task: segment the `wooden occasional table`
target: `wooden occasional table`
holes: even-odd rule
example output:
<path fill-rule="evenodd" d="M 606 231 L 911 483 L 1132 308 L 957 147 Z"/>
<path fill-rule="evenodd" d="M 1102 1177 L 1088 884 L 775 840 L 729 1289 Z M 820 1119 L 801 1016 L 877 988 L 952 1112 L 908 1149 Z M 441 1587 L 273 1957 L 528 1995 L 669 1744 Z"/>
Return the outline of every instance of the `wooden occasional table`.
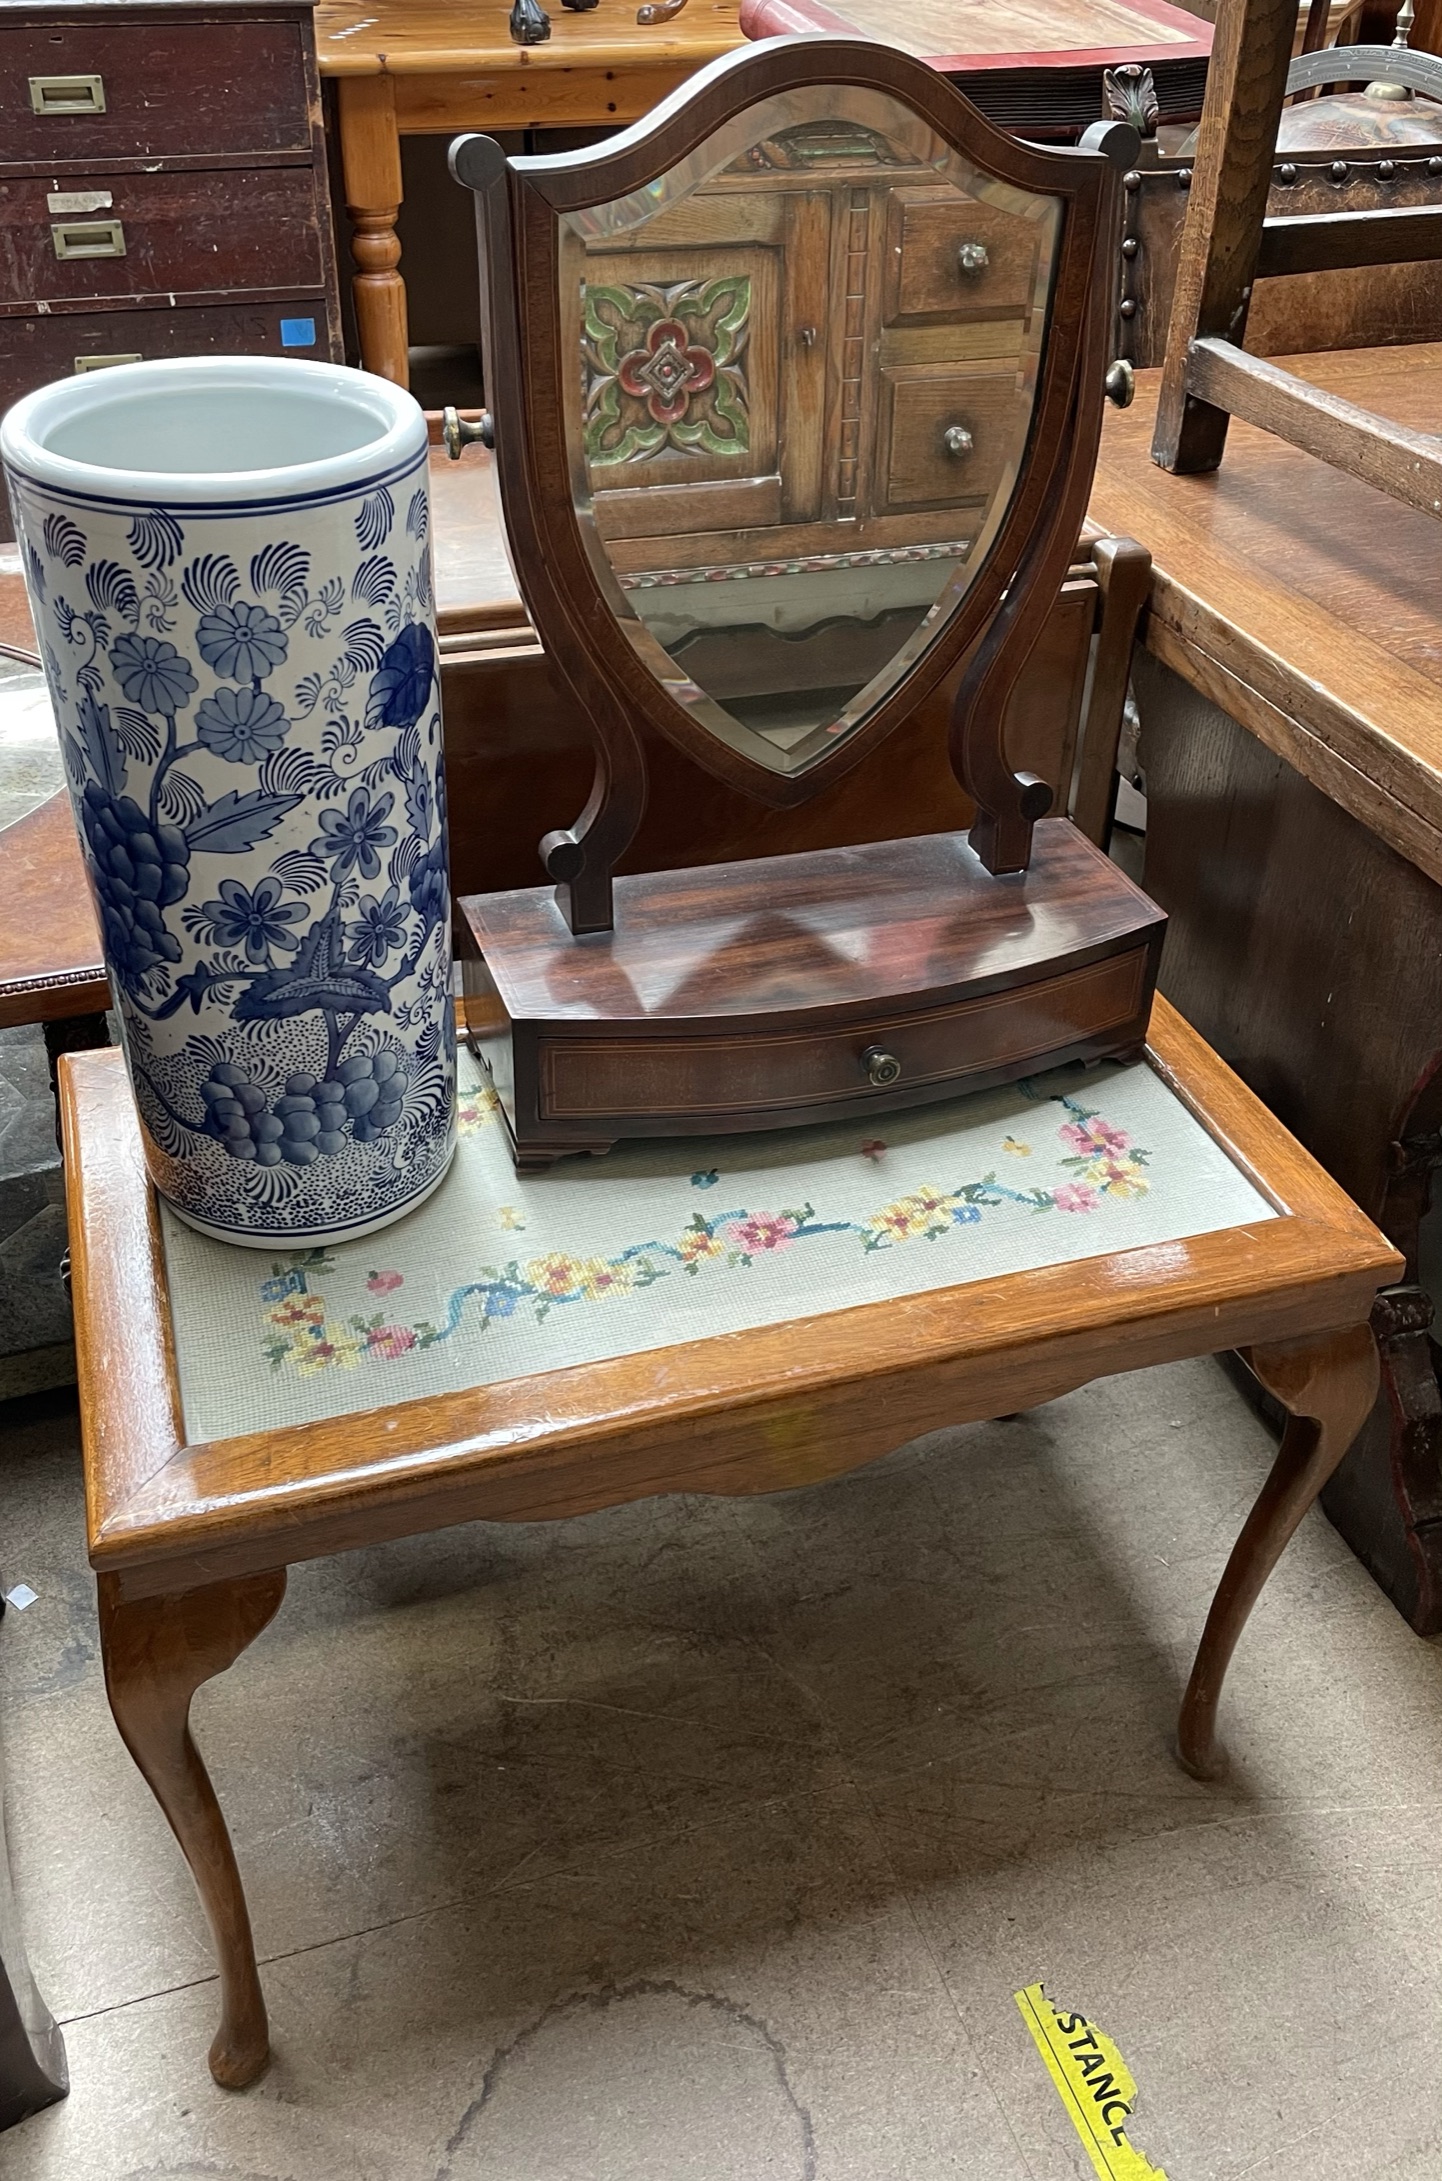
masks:
<path fill-rule="evenodd" d="M 206 1241 L 157 1211 L 142 1170 L 137 1125 L 119 1053 L 71 1055 L 61 1073 L 90 1535 L 109 1697 L 120 1729 L 186 1854 L 212 1926 L 220 1967 L 222 2020 L 210 2054 L 216 2080 L 241 2087 L 265 2065 L 268 2033 L 244 1893 L 226 1826 L 187 1723 L 195 1688 L 229 1667 L 281 1605 L 288 1563 L 470 1520 L 549 1520 L 660 1492 L 758 1493 L 818 1483 L 934 1429 L 1043 1403 L 1100 1375 L 1240 1346 L 1293 1421 L 1222 1577 L 1181 1709 L 1180 1755 L 1197 1775 L 1213 1770 L 1216 1705 L 1231 1652 L 1268 1573 L 1373 1402 L 1378 1365 L 1367 1315 L 1399 1261 L 1385 1239 L 1162 1001 L 1145 1061 L 1067 1072 L 888 1120 L 884 1143 L 858 1123 L 777 1136 L 637 1146 L 518 1178 L 475 1063 L 465 1056 L 458 1162 L 441 1190 L 409 1220 L 354 1245 L 278 1258 Z"/>
<path fill-rule="evenodd" d="M 1433 1335 L 1437 1266 L 1425 1215 L 1442 1150 L 1442 614 L 1437 522 L 1258 430 L 1233 421 L 1224 465 L 1214 475 L 1169 476 L 1150 461 L 1158 373 L 1140 374 L 1134 407 L 1107 420 L 1091 505 L 1096 522 L 1148 544 L 1154 556 L 1150 607 L 1135 668 L 1149 806 L 1145 887 L 1171 915 L 1161 987 L 1407 1257 L 1407 1284 L 1377 1304 L 1383 1383 L 1376 1411 L 1323 1499 L 1330 1517 L 1420 1634 L 1442 1633 L 1442 1405 Z M 1433 430 L 1442 396 L 1442 344 L 1288 357 L 1285 366 L 1328 391 L 1416 429 Z"/>
<path fill-rule="evenodd" d="M 0 1028 L 41 1021 L 49 1039 L 61 1040 L 54 1050 L 66 1049 L 67 1026 L 86 1025 L 78 1034 L 93 1043 L 92 1029 L 110 1005 L 110 991 L 101 955 L 100 937 L 68 798 L 63 792 L 50 797 L 0 834 L 0 863 L 6 907 L 4 944 L 0 952 Z"/>
<path fill-rule="evenodd" d="M 649 29 L 637 26 L 635 0 L 610 0 L 582 15 L 554 6 L 550 41 L 536 47 L 520 47 L 508 37 L 509 0 L 320 0 L 315 17 L 321 76 L 334 79 L 346 208 L 355 224 L 353 288 L 363 367 L 403 385 L 408 383 L 407 311 L 395 224 L 402 199 L 400 136 L 404 133 L 452 135 L 465 131 L 621 125 L 637 119 L 701 65 L 741 43 L 736 0 L 692 0 L 673 24 Z"/>

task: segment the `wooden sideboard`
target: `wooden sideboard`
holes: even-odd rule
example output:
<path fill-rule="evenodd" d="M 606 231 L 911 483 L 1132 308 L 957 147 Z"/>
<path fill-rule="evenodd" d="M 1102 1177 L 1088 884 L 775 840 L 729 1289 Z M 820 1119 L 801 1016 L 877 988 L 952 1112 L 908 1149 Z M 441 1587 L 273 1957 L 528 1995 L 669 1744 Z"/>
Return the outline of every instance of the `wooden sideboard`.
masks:
<path fill-rule="evenodd" d="M 311 4 L 302 0 L 0 0 L 0 251 L 7 275 L 0 296 L 0 411 L 25 392 L 64 375 L 142 358 L 221 353 L 273 353 L 339 361 L 343 351 Z"/>
<path fill-rule="evenodd" d="M 1406 1254 L 1406 1283 L 1380 1297 L 1376 1317 L 1384 1386 L 1371 1420 L 1323 1497 L 1329 1515 L 1419 1633 L 1442 1632 L 1442 1407 L 1432 1322 L 1440 1272 L 1431 1178 L 1442 1161 L 1442 644 L 1435 517 L 1401 506 L 1265 433 L 1233 421 L 1225 465 L 1213 475 L 1172 477 L 1149 457 L 1159 374 L 1142 374 L 1134 407 L 1108 419 L 1091 510 L 1099 524 L 1146 540 L 1155 562 L 1144 650 L 1136 671 L 1148 805 L 1145 886 L 1171 916 L 1160 987 Z M 1413 428 L 1432 429 L 1442 391 L 1442 344 L 1288 358 L 1288 367 L 1323 388 Z"/>

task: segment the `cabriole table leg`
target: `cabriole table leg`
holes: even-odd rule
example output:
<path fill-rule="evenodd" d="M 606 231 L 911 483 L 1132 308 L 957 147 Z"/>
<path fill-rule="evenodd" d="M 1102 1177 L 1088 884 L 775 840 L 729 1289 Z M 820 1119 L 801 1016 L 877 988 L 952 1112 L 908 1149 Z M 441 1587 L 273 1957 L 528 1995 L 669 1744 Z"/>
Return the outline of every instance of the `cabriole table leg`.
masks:
<path fill-rule="evenodd" d="M 1223 1766 L 1215 1744 L 1216 1717 L 1222 1685 L 1234 1648 L 1263 1586 L 1301 1520 L 1341 1460 L 1372 1409 L 1379 1381 L 1378 1353 L 1369 1325 L 1306 1339 L 1256 1347 L 1241 1352 L 1263 1385 L 1289 1413 L 1274 1465 L 1234 1547 L 1213 1601 L 1181 1709 L 1178 1734 L 1180 1762 L 1195 1778 L 1216 1778 Z"/>
<path fill-rule="evenodd" d="M 269 2056 L 268 2029 L 245 1896 L 228 1831 L 206 1769 L 188 1728 L 192 1694 L 202 1683 L 228 1668 L 273 1617 L 285 1592 L 286 1571 L 282 1569 L 169 1595 L 125 1599 L 116 1576 L 98 1577 L 101 1640 L 109 1701 L 122 1737 L 159 1803 L 188 1861 L 212 1930 L 221 1983 L 221 2022 L 209 2054 L 212 2075 L 223 2088 L 244 2088 L 263 2071 Z"/>

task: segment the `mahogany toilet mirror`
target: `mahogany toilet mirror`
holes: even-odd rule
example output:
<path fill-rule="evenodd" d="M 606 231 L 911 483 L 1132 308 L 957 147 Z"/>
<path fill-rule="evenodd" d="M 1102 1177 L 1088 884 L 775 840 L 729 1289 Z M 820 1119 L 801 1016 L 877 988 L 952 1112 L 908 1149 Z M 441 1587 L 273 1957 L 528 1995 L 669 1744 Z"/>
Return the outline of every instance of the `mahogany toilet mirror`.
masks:
<path fill-rule="evenodd" d="M 483 135 L 456 141 L 451 169 L 477 195 L 485 364 L 500 492 L 519 586 L 552 667 L 596 737 L 595 783 L 583 813 L 539 844 L 552 885 L 463 902 L 468 1024 L 495 1084 L 523 1168 L 630 1137 L 768 1128 L 925 1102 L 1074 1058 L 1136 1050 L 1145 1031 L 1164 919 L 1066 819 L 1046 819 L 1051 789 L 1006 762 L 1004 708 L 1073 556 L 1093 474 L 1109 352 L 1118 190 L 1138 144 L 1129 124 L 1098 122 L 1076 150 L 1041 149 L 998 132 L 945 80 L 908 55 L 871 43 L 804 37 L 752 45 L 707 67 L 639 124 L 595 148 L 551 158 L 509 158 Z M 801 804 L 867 759 L 965 657 L 951 724 L 951 764 L 977 809 L 970 831 L 646 875 L 615 876 L 645 809 L 647 741 L 662 735 L 694 764 L 697 798 L 715 778 L 771 806 Z"/>

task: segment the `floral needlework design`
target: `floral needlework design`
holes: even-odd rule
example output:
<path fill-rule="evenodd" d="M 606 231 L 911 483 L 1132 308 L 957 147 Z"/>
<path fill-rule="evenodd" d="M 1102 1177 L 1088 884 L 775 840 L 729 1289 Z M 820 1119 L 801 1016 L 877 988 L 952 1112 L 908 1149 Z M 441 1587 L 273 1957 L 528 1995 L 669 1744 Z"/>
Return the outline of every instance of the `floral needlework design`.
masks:
<path fill-rule="evenodd" d="M 527 1310 L 538 1324 L 557 1308 L 608 1303 L 641 1293 L 668 1277 L 705 1278 L 721 1272 L 743 1273 L 768 1260 L 800 1254 L 825 1238 L 839 1238 L 863 1256 L 923 1242 L 935 1245 L 980 1225 L 988 1213 L 1011 1207 L 1031 1215 L 1096 1213 L 1109 1202 L 1122 1206 L 1148 1193 L 1147 1154 L 1122 1130 L 1069 1096 L 1052 1094 L 1066 1115 L 1056 1132 L 1062 1167 L 1073 1177 L 1050 1187 L 1016 1188 L 992 1171 L 948 1186 L 918 1185 L 860 1218 L 827 1218 L 815 1204 L 729 1208 L 708 1216 L 699 1209 L 669 1238 L 634 1241 L 604 1256 L 552 1248 L 538 1256 L 478 1267 L 476 1277 L 451 1291 L 435 1318 L 403 1322 L 398 1313 L 333 1315 L 324 1297 L 323 1276 L 336 1270 L 335 1260 L 316 1250 L 275 1264 L 261 1286 L 265 1351 L 274 1370 L 291 1369 L 305 1375 L 375 1360 L 392 1361 L 451 1339 L 466 1325 L 480 1331 Z M 489 1087 L 462 1100 L 462 1132 L 492 1125 L 499 1104 Z M 365 1286 L 372 1297 L 388 1296 L 403 1284 L 400 1274 L 370 1273 Z M 497 1214 L 502 1230 L 523 1231 L 524 1219 L 512 1205 Z M 688 1178 L 710 1183 L 715 1169 Z"/>
<path fill-rule="evenodd" d="M 586 285 L 583 296 L 584 444 L 592 468 L 648 460 L 666 452 L 713 456 L 748 453 L 750 446 L 746 361 L 752 300 L 750 276 L 737 274 L 707 281 L 688 281 L 670 285 Z"/>
<path fill-rule="evenodd" d="M 494 1126 L 500 1111 L 500 1101 L 495 1092 L 489 1085 L 485 1085 L 461 1098 L 457 1113 L 458 1131 L 463 1137 Z"/>

